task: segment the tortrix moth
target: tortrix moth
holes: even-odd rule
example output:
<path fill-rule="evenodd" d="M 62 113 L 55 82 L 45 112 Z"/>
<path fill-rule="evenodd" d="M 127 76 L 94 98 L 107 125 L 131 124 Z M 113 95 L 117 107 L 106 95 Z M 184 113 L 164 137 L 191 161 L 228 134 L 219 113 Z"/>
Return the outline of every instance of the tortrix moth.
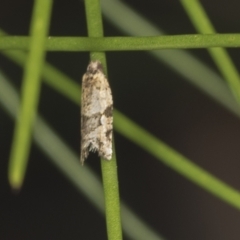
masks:
<path fill-rule="evenodd" d="M 103 72 L 102 64 L 98 61 L 91 61 L 87 68 L 87 70 L 82 79 L 82 90 L 81 113 L 81 152 L 80 161 L 82 165 L 88 156 L 90 151 L 94 152 L 98 152 L 98 155 L 104 159 L 109 160 L 112 158 L 112 147 L 113 113 L 113 106 L 112 93 L 107 79 Z"/>

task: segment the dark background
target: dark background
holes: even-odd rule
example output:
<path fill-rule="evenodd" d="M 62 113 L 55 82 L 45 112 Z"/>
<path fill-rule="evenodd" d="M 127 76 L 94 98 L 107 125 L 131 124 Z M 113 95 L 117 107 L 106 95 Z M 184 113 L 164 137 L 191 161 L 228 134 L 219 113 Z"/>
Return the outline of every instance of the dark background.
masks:
<path fill-rule="evenodd" d="M 240 189 L 240 120 L 164 65 L 159 63 L 146 52 L 107 52 L 108 72 L 114 96 L 115 107 L 153 134 L 202 167 L 235 188 Z M 233 240 L 240 238 L 240 215 L 238 211 L 187 180 L 123 137 L 116 133 L 115 136 L 121 197 L 135 212 L 158 232 L 168 239 L 203 240 Z M 14 123 L 1 107 L 0 115 L 0 240 L 57 239 L 106 239 L 105 219 L 51 163 L 41 151 L 33 144 L 27 173 L 24 185 L 20 193 L 16 194 L 12 193 L 7 180 L 7 167 L 12 138 Z M 39 107 L 39 111 L 51 125 L 75 151 L 79 152 L 79 108 L 43 83 Z M 196 32 L 178 1 L 137 1 L 131 0 L 126 2 L 133 8 L 169 34 L 190 34 Z M 54 5 L 50 32 L 51 36 L 87 36 L 84 8 L 83 3 L 76 0 L 57 0 Z M 33 1 L 28 0 L 16 1 L 0 0 L 0 27 L 12 35 L 28 35 Z M 201 1 L 217 31 L 221 33 L 234 33 L 239 31 L 239 1 L 213 0 Z M 89 61 L 89 53 L 80 53 L 55 52 L 47 54 L 47 60 L 79 83 Z M 0 60 L 0 67 L 18 89 L 21 85 L 22 69 L 1 55 Z M 206 50 L 189 50 L 214 69 L 215 67 Z M 124 34 L 104 20 L 105 36 L 119 36 Z M 86 163 L 100 176 L 100 163 L 93 155 Z M 240 58 L 238 49 L 230 49 L 229 52 L 238 69 Z"/>

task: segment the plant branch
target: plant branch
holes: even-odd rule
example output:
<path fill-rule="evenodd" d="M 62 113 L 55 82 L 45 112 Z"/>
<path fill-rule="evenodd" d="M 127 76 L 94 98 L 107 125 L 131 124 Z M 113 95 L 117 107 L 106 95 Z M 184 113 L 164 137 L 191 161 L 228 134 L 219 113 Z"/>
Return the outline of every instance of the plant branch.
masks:
<path fill-rule="evenodd" d="M 41 80 L 40 76 L 45 56 L 45 51 L 44 51 L 46 36 L 47 36 L 51 13 L 52 0 L 35 0 L 31 25 L 29 43 L 29 50 L 30 50 L 27 62 L 25 67 L 21 92 L 22 99 L 18 117 L 16 123 L 10 156 L 9 167 L 9 181 L 12 188 L 19 190 L 21 187 L 24 179 L 27 166 L 28 157 L 30 149 L 32 136 L 33 126 L 37 110 L 39 95 L 40 94 Z"/>
<path fill-rule="evenodd" d="M 101 165 L 102 173 L 103 185 L 105 200 L 105 207 L 107 230 L 108 240 L 122 240 L 122 231 L 120 211 L 120 202 L 118 180 L 117 167 L 114 143 L 113 140 L 113 156 L 111 160 L 112 161 L 108 161 L 101 159 Z M 103 37 L 103 28 L 101 12 L 100 4 L 99 0 L 85 0 L 85 6 L 87 21 L 88 33 L 89 37 Z M 91 60 L 99 60 L 103 65 L 106 74 L 107 76 L 106 60 L 105 53 L 99 49 L 91 50 Z"/>
<path fill-rule="evenodd" d="M 211 48 L 221 47 L 236 48 L 240 48 L 240 34 L 199 34 L 183 35 L 161 36 L 135 37 L 48 37 L 46 40 L 46 51 L 98 51 L 137 51 L 157 50 L 164 49 L 188 49 Z M 0 36 L 0 50 L 29 50 L 30 37 L 18 36 Z"/>

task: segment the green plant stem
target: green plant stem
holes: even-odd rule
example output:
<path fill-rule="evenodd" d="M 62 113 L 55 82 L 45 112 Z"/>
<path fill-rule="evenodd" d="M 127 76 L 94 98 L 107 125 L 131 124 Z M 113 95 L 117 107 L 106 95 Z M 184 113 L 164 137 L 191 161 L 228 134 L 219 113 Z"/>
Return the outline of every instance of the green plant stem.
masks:
<path fill-rule="evenodd" d="M 46 40 L 46 50 L 49 51 L 121 51 L 144 51 L 149 50 L 172 49 L 191 49 L 223 47 L 240 48 L 240 34 L 192 34 L 190 35 L 183 35 L 161 36 L 133 37 L 48 37 Z M 29 50 L 29 46 L 30 38 L 21 36 L 0 36 L 0 50 Z"/>
<path fill-rule="evenodd" d="M 221 48 L 209 48 L 208 50 L 219 70 L 223 76 L 226 80 L 234 96 L 240 105 L 240 77 L 238 72 L 233 63 L 226 50 Z M 188 15 L 198 32 L 205 34 L 215 34 L 216 32 L 212 24 L 200 2 L 197 0 L 180 0 Z"/>
<path fill-rule="evenodd" d="M 120 211 L 120 202 L 118 181 L 117 168 L 115 150 L 111 161 L 106 161 L 102 159 L 101 162 L 103 185 L 105 200 L 105 207 L 107 230 L 108 240 L 122 240 L 122 231 Z M 89 37 L 103 37 L 103 28 L 101 12 L 100 4 L 99 0 L 85 0 L 85 5 L 87 21 L 88 33 Z M 105 75 L 107 73 L 106 64 L 106 60 L 105 53 L 101 52 L 96 52 L 92 51 L 90 54 L 91 56 L 91 60 L 98 60 L 102 63 L 105 70 Z M 113 150 L 114 148 L 114 141 L 113 143 Z"/>
<path fill-rule="evenodd" d="M 16 125 L 14 133 L 9 165 L 9 181 L 12 188 L 16 189 L 20 189 L 24 180 L 31 143 L 31 137 L 33 129 L 32 129 L 36 114 L 41 84 L 40 77 L 42 67 L 45 55 L 44 46 L 45 48 L 45 42 L 48 31 L 52 2 L 52 0 L 35 0 L 30 32 L 31 38 L 29 45 L 30 50 L 24 73 L 21 93 L 22 99 L 18 118 L 17 119 Z"/>

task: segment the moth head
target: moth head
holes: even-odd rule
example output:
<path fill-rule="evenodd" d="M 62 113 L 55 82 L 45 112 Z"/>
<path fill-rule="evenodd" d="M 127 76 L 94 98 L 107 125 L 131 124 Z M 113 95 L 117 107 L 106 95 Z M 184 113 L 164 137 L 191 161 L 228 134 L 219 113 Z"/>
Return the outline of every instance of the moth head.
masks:
<path fill-rule="evenodd" d="M 95 74 L 93 73 L 97 73 L 95 72 L 99 71 L 103 72 L 103 68 L 101 63 L 98 61 L 91 61 L 87 68 L 87 72 Z"/>

